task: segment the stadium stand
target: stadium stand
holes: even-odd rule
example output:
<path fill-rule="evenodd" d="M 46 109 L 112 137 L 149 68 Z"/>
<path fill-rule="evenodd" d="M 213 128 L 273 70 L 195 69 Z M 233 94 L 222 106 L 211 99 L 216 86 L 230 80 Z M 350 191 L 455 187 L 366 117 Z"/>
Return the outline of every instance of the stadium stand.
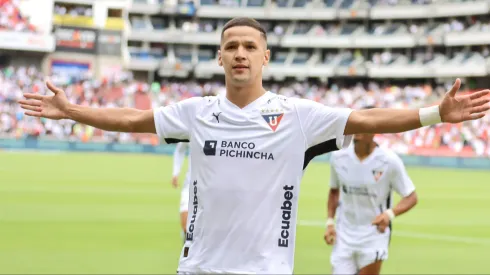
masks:
<path fill-rule="evenodd" d="M 0 135 L 17 138 L 30 137 L 81 141 L 159 143 L 154 136 L 107 133 L 68 121 L 48 121 L 25 117 L 14 102 L 26 91 L 47 92 L 42 82 L 45 76 L 52 76 L 55 82 L 63 87 L 72 102 L 100 107 L 127 106 L 143 109 L 170 104 L 189 97 L 216 94 L 223 90 L 222 71 L 216 62 L 220 31 L 227 20 L 235 16 L 248 16 L 257 18 L 268 32 L 268 42 L 272 50 L 271 64 L 265 69 L 264 76 L 266 87 L 275 92 L 286 95 L 307 98 L 331 106 L 358 108 L 368 104 L 380 107 L 411 107 L 434 104 L 455 77 L 463 77 L 466 91 L 490 86 L 488 78 L 490 70 L 490 2 L 481 0 L 454 0 L 440 1 L 418 0 L 221 0 L 180 1 L 128 0 L 127 16 L 123 16 L 127 35 L 121 36 L 120 42 L 104 49 L 119 47 L 113 56 L 114 62 L 124 64 L 124 69 L 105 75 L 94 64 L 106 64 L 106 61 L 93 62 L 86 75 L 77 69 L 71 75 L 51 68 L 43 63 L 9 62 L 0 63 Z M 486 119 L 454 126 L 440 125 L 396 135 L 378 136 L 378 142 L 405 154 L 457 156 L 490 156 L 490 119 Z M 104 28 L 114 8 L 104 6 L 109 16 L 101 16 L 99 3 L 87 1 L 54 1 L 53 6 L 53 24 L 58 27 L 86 22 L 89 28 Z M 0 28 L 18 31 L 33 31 L 37 30 L 20 12 L 17 0 L 0 0 Z M 93 60 L 82 54 L 73 54 L 71 49 L 69 58 Z M 98 56 L 99 49 L 95 47 L 92 56 Z M 58 47 L 53 55 L 59 54 Z"/>
<path fill-rule="evenodd" d="M 37 30 L 35 26 L 30 23 L 29 19 L 22 15 L 19 9 L 19 0 L 0 0 L 0 30 L 11 30 L 21 32 L 36 32 Z"/>

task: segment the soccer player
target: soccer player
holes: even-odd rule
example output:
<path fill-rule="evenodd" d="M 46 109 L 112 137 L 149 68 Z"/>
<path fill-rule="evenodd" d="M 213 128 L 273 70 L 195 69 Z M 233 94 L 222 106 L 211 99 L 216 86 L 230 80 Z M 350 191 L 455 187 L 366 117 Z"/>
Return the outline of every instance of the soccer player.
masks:
<path fill-rule="evenodd" d="M 185 157 L 187 150 L 189 146 L 188 143 L 181 142 L 177 144 L 173 155 L 173 169 L 172 186 L 176 189 L 179 185 L 178 181 L 180 173 Z M 182 230 L 185 237 L 186 229 L 186 225 L 188 214 L 189 191 L 190 171 L 190 160 L 189 164 L 184 182 L 181 190 L 180 207 L 180 218 Z"/>
<path fill-rule="evenodd" d="M 353 141 L 354 145 L 344 150 L 333 152 L 331 158 L 331 169 L 330 190 L 327 206 L 328 216 L 325 240 L 329 245 L 334 245 L 331 257 L 332 274 L 343 274 L 376 275 L 380 273 L 382 262 L 388 258 L 388 248 L 391 237 L 391 222 L 394 218 L 412 209 L 417 204 L 417 195 L 413 184 L 406 171 L 402 161 L 394 152 L 388 149 L 379 147 L 374 141 L 374 134 L 356 134 Z M 402 197 L 401 201 L 392 209 L 392 194 L 393 190 Z M 337 225 L 333 220 L 337 213 Z"/>
<path fill-rule="evenodd" d="M 47 82 L 47 86 L 55 95 L 24 94 L 26 99 L 19 102 L 26 115 L 54 119 L 69 119 L 107 131 L 156 133 L 165 143 L 190 142 L 191 164 L 190 203 L 186 240 L 179 260 L 178 273 L 260 273 L 291 274 L 293 270 L 298 197 L 303 171 L 314 156 L 343 148 L 350 144 L 353 133 L 393 133 L 402 132 L 441 122 L 453 123 L 482 118 L 489 109 L 489 99 L 484 98 L 490 91 L 486 90 L 463 96 L 455 96 L 461 84 L 458 78 L 451 90 L 445 95 L 440 105 L 422 109 L 388 109 L 353 110 L 346 108 L 332 108 L 310 100 L 284 97 L 266 91 L 262 85 L 262 70 L 269 62 L 271 53 L 267 48 L 267 37 L 265 31 L 257 21 L 247 18 L 235 18 L 226 23 L 222 30 L 217 62 L 224 68 L 225 76 L 226 96 L 195 97 L 152 110 L 140 110 L 129 108 L 95 108 L 71 104 L 67 99 L 63 90 Z"/>

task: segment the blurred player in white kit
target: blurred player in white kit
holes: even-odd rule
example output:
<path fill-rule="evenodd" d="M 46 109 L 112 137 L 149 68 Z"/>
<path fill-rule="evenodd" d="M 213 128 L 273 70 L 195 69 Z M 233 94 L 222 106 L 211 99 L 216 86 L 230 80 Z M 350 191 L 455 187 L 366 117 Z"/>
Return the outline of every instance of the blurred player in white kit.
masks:
<path fill-rule="evenodd" d="M 188 213 L 189 192 L 190 170 L 191 166 L 190 161 L 190 157 L 189 155 L 188 167 L 187 171 L 181 191 L 180 206 L 180 219 L 183 236 L 185 236 L 186 230 L 186 225 Z M 189 143 L 180 142 L 176 146 L 173 156 L 173 170 L 172 185 L 175 189 L 179 187 L 179 177 L 184 160 L 185 160 L 186 154 L 189 148 Z"/>
<path fill-rule="evenodd" d="M 328 245 L 333 245 L 331 260 L 333 274 L 343 274 L 376 275 L 380 273 L 382 262 L 388 258 L 388 249 L 392 233 L 391 220 L 413 208 L 417 202 L 417 196 L 414 185 L 406 172 L 403 162 L 395 153 L 388 149 L 379 147 L 374 141 L 374 134 L 355 134 L 354 139 L 354 145 L 346 149 L 333 152 L 331 158 L 331 168 L 330 191 L 327 205 L 328 213 L 327 227 L 324 237 Z M 392 209 L 392 194 L 393 190 L 402 197 L 401 201 Z M 334 218 L 337 213 L 337 218 L 335 223 Z"/>

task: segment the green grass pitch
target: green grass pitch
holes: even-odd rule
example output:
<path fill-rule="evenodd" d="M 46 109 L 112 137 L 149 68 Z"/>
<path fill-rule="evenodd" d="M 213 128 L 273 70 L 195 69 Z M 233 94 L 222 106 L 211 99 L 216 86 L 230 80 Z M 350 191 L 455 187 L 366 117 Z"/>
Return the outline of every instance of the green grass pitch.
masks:
<path fill-rule="evenodd" d="M 144 155 L 85 154 L 15 153 L 2 152 L 0 156 L 0 274 L 175 274 L 182 243 L 178 219 L 179 191 L 170 187 L 172 158 L 166 156 Z M 418 189 L 419 203 L 413 211 L 395 220 L 389 260 L 384 265 L 382 274 L 488 274 L 490 270 L 490 171 L 455 170 L 411 167 L 408 171 Z M 308 168 L 301 187 L 295 268 L 295 273 L 313 273 L 330 274 L 330 248 L 323 243 L 323 235 L 329 172 L 328 164 L 315 162 Z"/>

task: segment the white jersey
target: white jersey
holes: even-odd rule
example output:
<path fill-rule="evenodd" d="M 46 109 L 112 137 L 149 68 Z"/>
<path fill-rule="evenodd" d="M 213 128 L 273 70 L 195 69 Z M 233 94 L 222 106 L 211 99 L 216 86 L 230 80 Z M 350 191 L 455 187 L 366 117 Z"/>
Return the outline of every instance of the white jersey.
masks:
<path fill-rule="evenodd" d="M 347 246 L 360 248 L 368 246 L 379 238 L 380 234 L 372 223 L 376 216 L 392 207 L 392 194 L 393 190 L 403 197 L 410 195 L 415 189 L 414 185 L 408 175 L 401 159 L 391 150 L 377 146 L 371 154 L 361 162 L 355 153 L 353 145 L 346 149 L 332 153 L 331 160 L 331 175 L 330 186 L 334 189 L 340 189 L 340 195 L 339 206 L 336 213 L 337 217 L 337 237 Z M 389 237 L 390 228 L 383 233 Z"/>
<path fill-rule="evenodd" d="M 183 163 L 185 159 L 186 153 L 189 147 L 188 143 L 181 142 L 176 145 L 176 147 L 173 156 L 173 175 L 174 177 L 179 176 Z M 183 188 L 186 188 L 189 183 L 191 165 L 190 156 L 189 156 L 187 173 L 185 178 Z"/>
<path fill-rule="evenodd" d="M 343 148 L 351 142 L 351 136 L 344 137 L 343 132 L 352 109 L 333 109 L 309 100 L 284 97 L 268 92 L 244 108 L 239 108 L 222 95 L 217 96 L 192 98 L 167 106 L 156 109 L 154 113 L 157 133 L 166 143 L 189 141 L 192 163 L 187 236 L 181 254 L 178 273 L 259 273 L 292 274 L 293 270 L 299 188 L 304 169 L 310 160 L 316 155 Z"/>

